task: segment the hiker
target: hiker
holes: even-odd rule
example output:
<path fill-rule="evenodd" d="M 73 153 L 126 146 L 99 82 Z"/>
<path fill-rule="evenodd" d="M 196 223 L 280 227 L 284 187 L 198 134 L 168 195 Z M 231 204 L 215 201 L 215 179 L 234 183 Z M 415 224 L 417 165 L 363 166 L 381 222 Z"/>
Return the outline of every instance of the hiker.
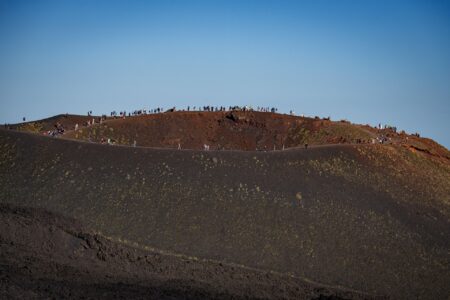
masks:
<path fill-rule="evenodd" d="M 182 144 L 178 143 L 178 150 L 181 150 L 181 145 Z"/>
<path fill-rule="evenodd" d="M 64 133 L 64 129 L 63 125 L 58 122 L 55 124 L 55 127 L 58 134 L 62 134 Z"/>
<path fill-rule="evenodd" d="M 77 131 L 79 126 L 77 122 L 75 125 L 75 131 Z"/>
<path fill-rule="evenodd" d="M 133 147 L 136 147 L 137 144 L 136 140 L 134 140 Z"/>
<path fill-rule="evenodd" d="M 304 147 L 306 148 L 304 149 L 308 149 L 308 143 L 305 143 Z"/>
<path fill-rule="evenodd" d="M 26 120 L 25 116 L 24 118 L 23 116 L 23 122 L 27 121 Z"/>

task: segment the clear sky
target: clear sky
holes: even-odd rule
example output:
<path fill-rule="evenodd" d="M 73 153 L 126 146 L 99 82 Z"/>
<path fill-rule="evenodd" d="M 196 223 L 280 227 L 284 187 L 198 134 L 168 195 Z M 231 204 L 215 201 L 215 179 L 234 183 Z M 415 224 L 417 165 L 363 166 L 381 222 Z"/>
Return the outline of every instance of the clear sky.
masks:
<path fill-rule="evenodd" d="M 286 112 L 292 109 L 298 114 L 345 119 L 357 123 L 388 124 L 429 137 L 450 148 L 450 1 L 379 0 L 241 1 L 171 1 L 120 1 L 108 0 L 40 1 L 0 0 L 0 122 L 17 123 L 24 116 L 30 120 L 67 112 L 84 114 L 90 109 L 96 114 L 108 113 L 113 110 L 128 110 L 144 108 L 196 105 L 236 105 L 275 106 Z"/>

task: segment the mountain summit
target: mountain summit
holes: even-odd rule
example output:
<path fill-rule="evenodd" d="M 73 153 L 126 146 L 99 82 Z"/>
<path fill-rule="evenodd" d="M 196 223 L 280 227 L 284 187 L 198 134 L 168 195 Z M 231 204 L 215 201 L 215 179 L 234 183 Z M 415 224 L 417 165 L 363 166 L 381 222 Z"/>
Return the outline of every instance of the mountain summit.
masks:
<path fill-rule="evenodd" d="M 223 112 L 175 112 L 120 118 L 62 115 L 40 121 L 11 125 L 11 129 L 35 132 L 39 134 L 14 130 L 0 130 L 0 201 L 9 207 L 21 207 L 29 217 L 36 209 L 76 220 L 103 238 L 145 250 L 151 249 L 213 263 L 199 268 L 214 270 L 216 263 L 227 266 L 223 276 L 240 276 L 238 282 L 216 279 L 207 281 L 209 298 L 218 298 L 225 289 L 229 295 L 252 298 L 331 299 L 352 299 L 386 297 L 396 299 L 443 299 L 449 296 L 450 202 L 450 158 L 448 150 L 433 141 L 387 128 L 377 128 L 340 121 L 257 112 L 227 111 Z M 264 295 L 246 287 L 265 272 L 298 278 L 312 285 L 280 287 L 281 276 L 261 287 Z M 202 282 L 202 275 L 189 269 L 190 275 L 181 271 L 165 273 L 161 282 L 185 281 Z M 51 240 L 44 249 L 68 249 L 62 243 L 86 243 L 59 233 L 44 237 Z M 121 280 L 98 271 L 94 282 L 108 284 Z M 70 268 L 86 266 L 84 261 L 76 254 Z M 8 232 L 31 221 L 10 221 Z M 86 280 L 78 291 L 88 296 L 90 286 Z M 46 294 L 33 285 L 28 285 L 23 291 Z M 126 278 L 133 288 L 139 287 L 139 279 Z M 24 253 L 16 253 L 20 264 L 27 264 Z M 33 272 L 27 279 L 33 282 L 43 279 Z M 38 255 L 49 265 L 55 258 Z M 69 265 L 62 257 L 58 262 L 63 269 Z M 59 129 L 60 133 L 51 137 L 42 135 Z M 179 268 L 181 263 L 176 259 L 172 262 Z M 4 215 L 14 216 L 8 208 Z M 229 268 L 239 266 L 234 274 Z M 2 265 L 9 262 L 2 258 Z"/>

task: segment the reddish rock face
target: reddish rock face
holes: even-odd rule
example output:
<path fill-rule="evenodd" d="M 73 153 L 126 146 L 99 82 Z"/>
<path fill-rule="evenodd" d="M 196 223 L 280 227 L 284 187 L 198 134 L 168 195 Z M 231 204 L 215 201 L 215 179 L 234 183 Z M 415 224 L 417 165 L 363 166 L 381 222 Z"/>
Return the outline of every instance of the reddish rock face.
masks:
<path fill-rule="evenodd" d="M 66 130 L 62 138 L 86 140 L 92 142 L 105 143 L 109 138 L 112 143 L 131 146 L 136 142 L 136 146 L 180 149 L 203 149 L 205 144 L 209 146 L 209 150 L 230 150 L 263 151 L 278 150 L 297 147 L 332 144 L 367 144 L 380 143 L 401 145 L 412 151 L 418 151 L 443 160 L 450 160 L 450 151 L 429 139 L 421 138 L 416 135 L 408 135 L 403 132 L 398 133 L 391 129 L 378 129 L 365 125 L 352 124 L 346 121 L 333 121 L 317 118 L 306 118 L 280 114 L 248 111 L 204 112 L 177 112 L 144 115 L 122 118 L 107 118 L 99 122 L 100 117 L 68 115 L 61 115 L 38 121 L 23 123 L 10 126 L 10 128 L 39 133 L 44 133 L 55 128 L 55 124 L 59 124 Z M 91 123 L 94 118 L 94 125 L 87 123 Z M 77 123 L 79 128 L 74 130 Z"/>

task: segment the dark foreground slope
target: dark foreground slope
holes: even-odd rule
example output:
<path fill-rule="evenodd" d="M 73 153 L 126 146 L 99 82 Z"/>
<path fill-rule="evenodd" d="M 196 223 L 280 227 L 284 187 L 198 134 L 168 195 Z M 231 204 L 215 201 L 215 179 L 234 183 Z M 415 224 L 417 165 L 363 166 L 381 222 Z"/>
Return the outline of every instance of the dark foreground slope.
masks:
<path fill-rule="evenodd" d="M 0 201 L 28 206 L 41 207 L 73 217 L 105 235 L 139 244 L 193 256 L 226 261 L 263 269 L 290 273 L 329 285 L 341 286 L 374 294 L 402 298 L 445 299 L 450 295 L 449 278 L 450 220 L 450 169 L 447 163 L 429 158 L 427 154 L 393 146 L 325 146 L 311 149 L 273 152 L 208 152 L 161 150 L 101 145 L 54 139 L 21 133 L 0 131 L 1 158 L 0 163 Z"/>
<path fill-rule="evenodd" d="M 239 266 L 146 250 L 133 247 L 104 238 L 85 229 L 77 221 L 38 209 L 24 208 L 0 204 L 0 299 L 61 299 L 65 298 L 118 299 L 311 299 L 371 299 L 372 297 L 351 291 L 327 287 L 306 281 L 292 276 L 246 268 Z"/>

